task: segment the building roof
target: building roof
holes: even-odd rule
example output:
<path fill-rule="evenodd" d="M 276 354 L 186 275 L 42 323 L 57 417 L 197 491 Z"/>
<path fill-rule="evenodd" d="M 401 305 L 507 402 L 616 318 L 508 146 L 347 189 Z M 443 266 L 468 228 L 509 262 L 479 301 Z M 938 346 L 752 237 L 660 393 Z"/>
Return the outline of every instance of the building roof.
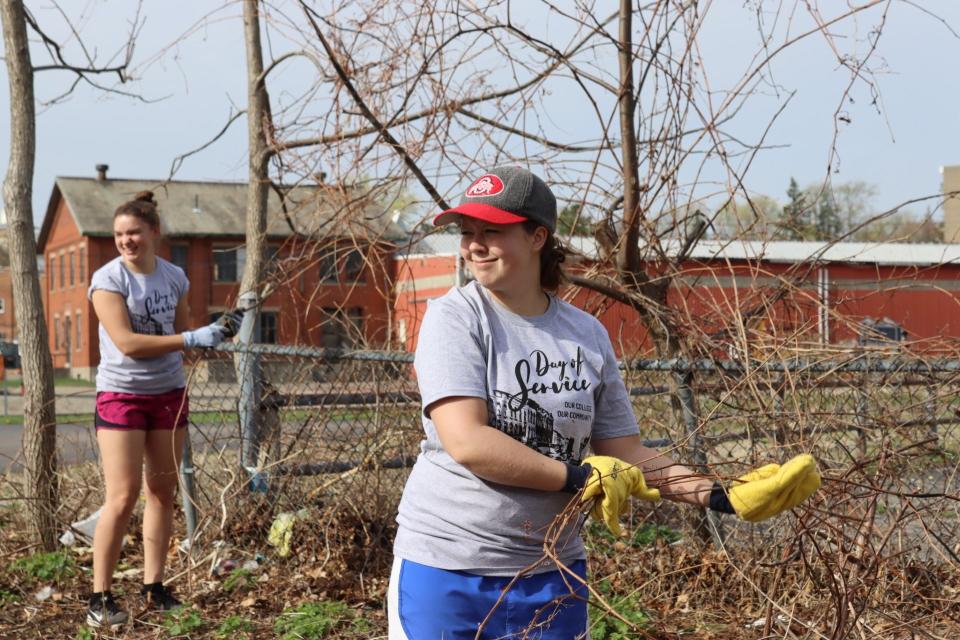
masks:
<path fill-rule="evenodd" d="M 423 256 L 455 256 L 459 250 L 460 240 L 460 234 L 441 230 L 413 240 L 408 244 L 400 248 L 399 255 L 408 258 Z M 564 246 L 570 248 L 575 252 L 585 255 L 595 255 L 595 243 L 592 238 L 580 237 L 563 238 Z"/>
<path fill-rule="evenodd" d="M 131 199 L 140 191 L 152 190 L 158 205 L 164 233 L 169 236 L 237 237 L 245 234 L 247 182 L 164 181 L 136 179 L 97 179 L 90 177 L 57 177 L 38 237 L 38 250 L 43 250 L 59 201 L 65 199 L 81 234 L 87 236 L 113 236 L 113 213 L 119 205 Z M 290 188 L 286 194 L 285 211 L 278 193 L 271 188 L 268 195 L 267 236 L 284 237 L 294 235 L 290 224 L 300 233 L 316 237 L 360 235 L 381 240 L 397 240 L 401 235 L 386 211 L 378 211 L 369 200 L 331 185 L 313 185 Z"/>
<path fill-rule="evenodd" d="M 720 259 L 762 261 L 781 263 L 819 262 L 824 263 L 861 263 L 897 266 L 917 266 L 947 264 L 960 264 L 960 244 L 863 242 L 789 241 L 731 241 L 705 240 L 698 243 L 691 254 L 693 259 Z"/>
<path fill-rule="evenodd" d="M 742 260 L 754 262 L 761 261 L 773 263 L 859 263 L 898 266 L 919 266 L 949 264 L 960 264 L 960 244 L 924 244 L 865 242 L 784 241 L 702 240 L 692 250 L 690 258 L 694 260 Z M 449 256 L 455 255 L 459 246 L 459 235 L 450 233 L 436 233 L 425 237 L 414 243 L 406 253 L 407 257 L 418 255 Z M 575 252 L 589 257 L 597 255 L 595 240 L 587 237 L 573 237 L 564 240 L 565 244 Z M 675 254 L 679 249 L 678 243 L 665 243 L 664 249 L 670 254 Z"/>
<path fill-rule="evenodd" d="M 436 232 L 415 240 L 401 250 L 401 255 L 409 258 L 421 256 L 455 256 L 459 249 L 460 239 L 460 234 L 445 232 Z"/>

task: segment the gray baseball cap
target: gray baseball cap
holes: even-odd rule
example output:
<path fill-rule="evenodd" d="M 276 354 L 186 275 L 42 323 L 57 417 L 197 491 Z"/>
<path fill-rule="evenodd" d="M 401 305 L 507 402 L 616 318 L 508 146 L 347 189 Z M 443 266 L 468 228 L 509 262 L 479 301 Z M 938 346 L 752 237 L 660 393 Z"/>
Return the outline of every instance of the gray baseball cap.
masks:
<path fill-rule="evenodd" d="M 551 232 L 555 231 L 557 219 L 556 198 L 546 184 L 537 176 L 525 169 L 515 166 L 499 166 L 489 171 L 472 182 L 457 206 L 441 213 L 434 218 L 434 225 L 439 226 L 457 222 L 461 215 L 479 219 L 496 224 L 511 224 L 531 220 L 548 228 Z"/>

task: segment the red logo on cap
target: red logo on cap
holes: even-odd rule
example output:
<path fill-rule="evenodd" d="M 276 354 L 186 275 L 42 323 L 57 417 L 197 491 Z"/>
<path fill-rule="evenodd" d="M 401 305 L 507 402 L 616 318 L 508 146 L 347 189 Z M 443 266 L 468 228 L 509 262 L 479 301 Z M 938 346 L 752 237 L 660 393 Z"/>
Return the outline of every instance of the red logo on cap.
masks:
<path fill-rule="evenodd" d="M 485 174 L 474 182 L 466 191 L 466 197 L 485 197 L 498 194 L 504 190 L 504 185 L 500 178 L 492 174 Z"/>

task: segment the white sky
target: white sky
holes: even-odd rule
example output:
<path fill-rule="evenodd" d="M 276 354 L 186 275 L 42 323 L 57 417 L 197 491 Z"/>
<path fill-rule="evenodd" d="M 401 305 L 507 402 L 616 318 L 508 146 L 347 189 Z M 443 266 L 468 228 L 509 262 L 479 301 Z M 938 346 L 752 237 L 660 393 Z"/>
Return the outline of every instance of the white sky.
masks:
<path fill-rule="evenodd" d="M 164 178 L 174 157 L 201 144 L 222 127 L 232 105 L 243 107 L 246 99 L 241 9 L 236 3 L 214 11 L 220 2 L 188 0 L 145 0 L 146 23 L 137 42 L 135 65 L 138 81 L 123 88 L 157 101 L 146 103 L 81 87 L 65 102 L 39 111 L 37 126 L 37 156 L 34 189 L 35 220 L 42 217 L 55 175 L 93 176 L 95 163 L 109 163 L 111 177 Z M 878 52 L 889 71 L 878 78 L 884 109 L 877 113 L 864 86 L 858 86 L 845 110 L 852 123 L 841 127 L 838 145 L 840 161 L 834 181 L 862 180 L 876 185 L 880 194 L 874 204 L 878 210 L 940 191 L 940 165 L 960 164 L 960 84 L 955 71 L 960 52 L 960 41 L 949 28 L 960 29 L 960 3 L 955 0 L 917 0 L 914 6 L 898 0 L 889 3 L 887 19 Z M 782 200 L 791 175 L 802 185 L 824 179 L 833 129 L 833 114 L 848 77 L 821 40 L 811 38 L 775 60 L 773 70 L 780 97 L 756 101 L 735 125 L 745 137 L 756 138 L 760 132 L 751 130 L 752 117 L 765 125 L 784 94 L 797 92 L 770 132 L 766 143 L 782 146 L 763 152 L 747 174 L 747 188 Z M 705 63 L 718 85 L 739 77 L 757 46 L 757 29 L 742 1 L 716 0 L 700 42 Z M 242 120 L 219 143 L 187 161 L 176 177 L 183 179 L 240 180 L 246 178 L 246 129 Z M 121 0 L 90 0 L 83 4 L 91 17 L 81 24 L 86 43 L 105 57 L 123 43 L 135 3 Z M 72 80 L 68 74 L 48 72 L 37 75 L 37 99 L 46 100 L 64 91 Z M 42 24 L 63 25 L 51 5 L 43 0 L 27 3 Z M 861 40 L 880 19 L 880 10 L 871 10 L 850 27 Z M 310 67 L 298 65 L 283 73 L 278 80 L 293 86 Z M 7 108 L 0 111 L 0 149 L 8 149 L 9 129 Z M 171 49 L 165 47 L 200 21 L 203 26 Z M 526 18 L 547 22 L 538 5 Z M 0 82 L 0 102 L 6 106 L 8 85 Z M 919 10 L 917 6 L 945 18 L 949 27 Z M 0 170 L 6 171 L 6 153 L 0 157 Z M 826 8 L 845 3 L 821 2 Z M 35 52 L 35 62 L 46 60 Z"/>

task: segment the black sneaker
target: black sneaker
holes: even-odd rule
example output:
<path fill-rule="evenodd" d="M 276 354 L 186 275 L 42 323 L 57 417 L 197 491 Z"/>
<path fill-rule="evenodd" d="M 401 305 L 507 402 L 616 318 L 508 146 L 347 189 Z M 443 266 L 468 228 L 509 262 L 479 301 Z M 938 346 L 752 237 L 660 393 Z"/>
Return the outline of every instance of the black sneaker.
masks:
<path fill-rule="evenodd" d="M 90 598 L 87 616 L 87 625 L 94 628 L 104 628 L 113 629 L 127 622 L 128 618 L 128 614 L 118 608 L 110 591 L 94 593 Z"/>
<path fill-rule="evenodd" d="M 154 608 L 163 611 L 168 611 L 183 605 L 172 593 L 170 589 L 165 587 L 162 583 L 158 582 L 142 586 L 141 593 L 145 601 L 145 605 L 149 608 Z"/>

